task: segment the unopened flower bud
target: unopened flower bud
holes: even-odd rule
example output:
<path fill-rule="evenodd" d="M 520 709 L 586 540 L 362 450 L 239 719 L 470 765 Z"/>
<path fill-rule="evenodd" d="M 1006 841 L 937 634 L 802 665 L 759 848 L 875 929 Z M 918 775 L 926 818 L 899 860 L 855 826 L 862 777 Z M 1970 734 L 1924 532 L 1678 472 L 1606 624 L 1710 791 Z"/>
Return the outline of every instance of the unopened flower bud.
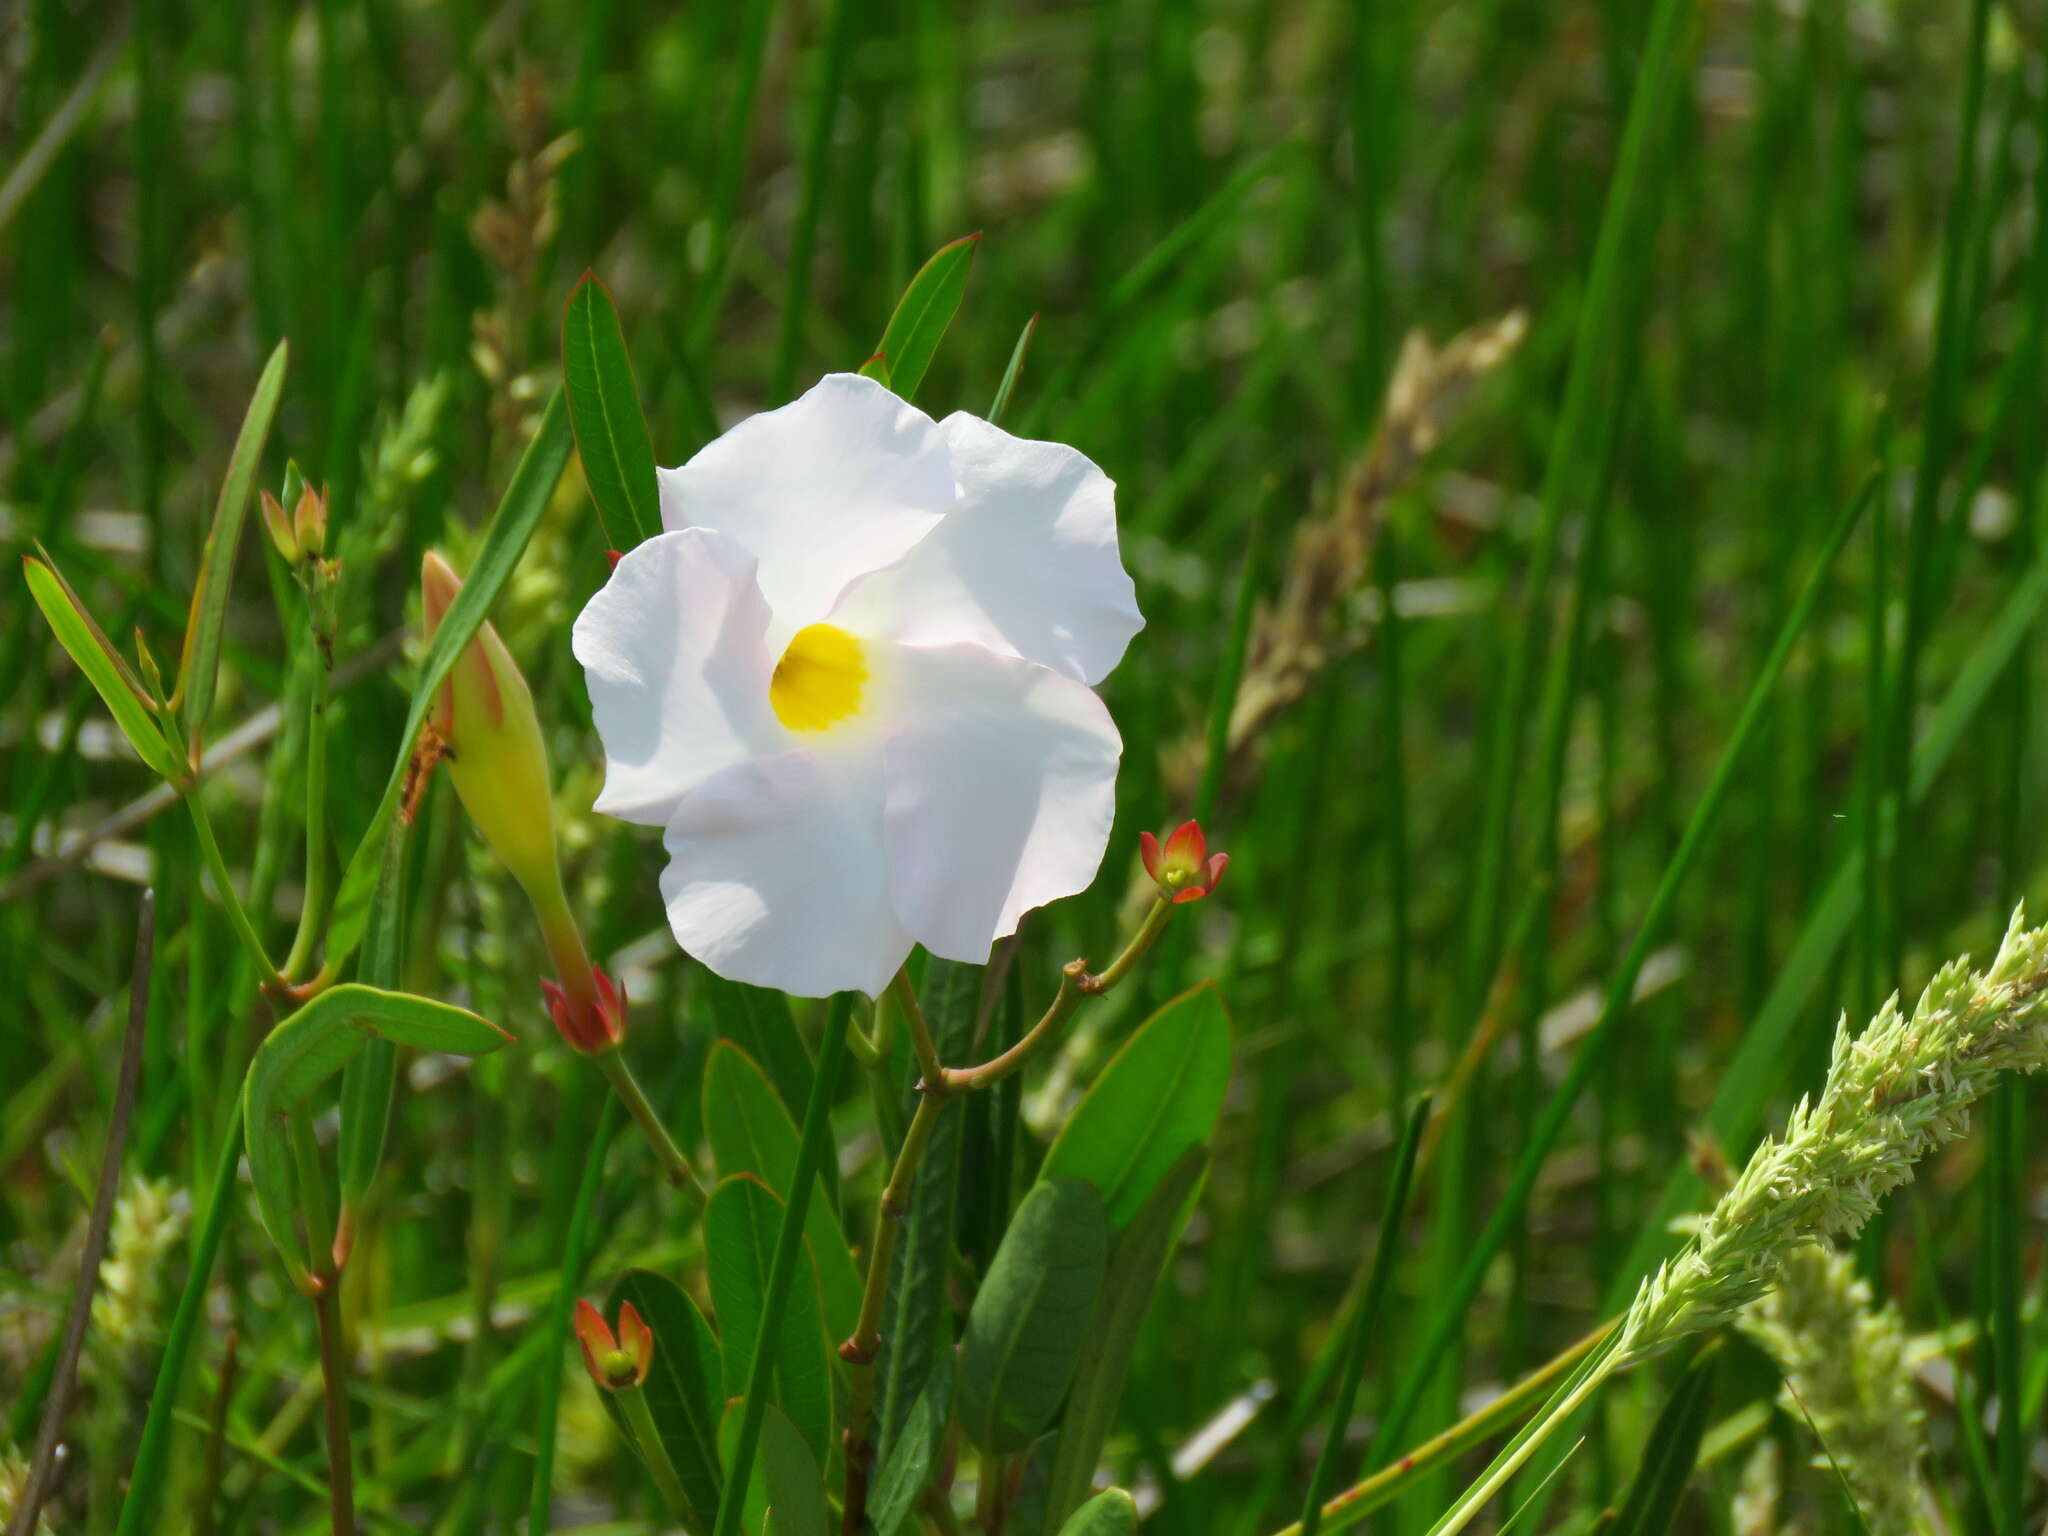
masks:
<path fill-rule="evenodd" d="M 1205 835 L 1198 822 L 1189 819 L 1170 835 L 1163 844 L 1148 831 L 1141 834 L 1141 856 L 1146 872 L 1167 899 L 1178 904 L 1197 900 L 1209 894 L 1220 880 L 1229 861 L 1228 853 L 1208 854 Z"/>
<path fill-rule="evenodd" d="M 494 629 L 486 621 L 459 656 L 443 684 L 430 719 L 465 811 L 497 856 L 516 877 L 532 902 L 558 978 L 540 983 L 551 1015 L 566 1044 L 587 1055 L 615 1049 L 625 1038 L 625 995 L 590 961 L 564 891 L 556 855 L 547 756 L 529 687 Z M 430 552 L 423 559 L 422 588 L 426 630 L 430 639 L 461 589 L 459 578 L 438 554 Z"/>
<path fill-rule="evenodd" d="M 613 982 L 603 969 L 592 964 L 587 970 L 593 984 L 585 993 L 544 977 L 540 985 L 551 1016 L 564 1041 L 577 1051 L 590 1055 L 617 1048 L 624 1040 L 627 1016 L 627 1001 L 624 989 Z"/>
<path fill-rule="evenodd" d="M 449 770 L 466 812 L 491 848 L 539 906 L 559 889 L 547 753 L 528 685 L 492 626 L 486 621 L 458 657 L 441 688 L 430 720 L 447 748 Z M 430 641 L 461 590 L 461 581 L 440 554 L 429 551 L 422 562 L 424 628 Z"/>
<path fill-rule="evenodd" d="M 259 501 L 262 520 L 271 541 L 282 558 L 290 565 L 297 565 L 303 554 L 291 521 L 287 515 L 281 502 L 266 489 L 260 492 Z"/>
<path fill-rule="evenodd" d="M 301 551 L 308 555 L 318 555 L 324 552 L 327 529 L 327 492 L 325 488 L 317 489 L 310 484 L 305 485 L 294 513 L 293 526 L 296 541 Z"/>
<path fill-rule="evenodd" d="M 648 1375 L 654 1351 L 654 1337 L 630 1301 L 621 1306 L 616 1337 L 597 1308 L 580 1298 L 575 1309 L 574 1328 L 590 1378 L 603 1390 L 616 1392 L 641 1386 Z"/>

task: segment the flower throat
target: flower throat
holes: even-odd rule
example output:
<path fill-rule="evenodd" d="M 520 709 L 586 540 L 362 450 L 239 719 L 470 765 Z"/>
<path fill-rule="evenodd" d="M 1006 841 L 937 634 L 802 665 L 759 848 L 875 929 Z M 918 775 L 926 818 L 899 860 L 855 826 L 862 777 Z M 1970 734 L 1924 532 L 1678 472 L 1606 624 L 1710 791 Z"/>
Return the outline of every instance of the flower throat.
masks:
<path fill-rule="evenodd" d="M 847 632 L 830 624 L 814 623 L 797 632 L 774 669 L 769 688 L 771 706 L 782 723 L 793 732 L 825 731 L 858 711 L 868 675 L 860 642 Z"/>

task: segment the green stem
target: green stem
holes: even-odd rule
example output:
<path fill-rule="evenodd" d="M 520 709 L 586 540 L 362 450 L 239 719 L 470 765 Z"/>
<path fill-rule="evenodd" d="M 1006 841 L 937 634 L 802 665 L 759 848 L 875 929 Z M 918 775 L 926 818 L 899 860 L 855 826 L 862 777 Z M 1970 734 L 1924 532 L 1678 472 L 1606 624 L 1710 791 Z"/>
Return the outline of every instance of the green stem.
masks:
<path fill-rule="evenodd" d="M 331 1211 L 311 1120 L 305 1113 L 291 1114 L 291 1133 L 308 1244 L 313 1252 L 312 1293 L 318 1331 L 329 1470 L 329 1490 L 332 1536 L 351 1536 L 355 1528 L 352 1455 L 346 1357 L 340 1311 L 340 1274 L 334 1261 Z"/>
<path fill-rule="evenodd" d="M 660 1491 L 673 1519 L 683 1520 L 691 1508 L 648 1407 L 643 1388 L 629 1385 L 616 1393 L 619 1405 L 633 1436 L 641 1459 Z"/>
<path fill-rule="evenodd" d="M 196 784 L 184 797 L 195 827 L 203 856 L 231 925 L 256 964 L 265 987 L 274 991 L 283 991 L 288 985 L 269 957 L 247 913 L 241 903 L 228 872 L 202 801 L 199 788 Z"/>
<path fill-rule="evenodd" d="M 1082 991 L 1091 996 L 1107 993 L 1122 981 L 1149 952 L 1172 917 L 1177 903 L 1163 896 L 1156 900 L 1137 931 L 1122 951 L 1103 972 L 1081 978 L 1079 984 Z"/>
<path fill-rule="evenodd" d="M 911 1036 L 918 1066 L 923 1082 L 928 1085 L 940 1083 L 944 1071 L 919 1001 L 906 969 L 900 968 L 890 985 L 889 993 L 899 1004 Z"/>
<path fill-rule="evenodd" d="M 306 744 L 306 849 L 304 891 L 298 929 L 282 972 L 288 976 L 298 975 L 308 962 L 326 917 L 326 729 L 328 698 L 328 674 L 320 656 L 311 660 L 312 681 L 309 686 Z"/>
<path fill-rule="evenodd" d="M 330 1475 L 331 1536 L 352 1536 L 355 1530 L 352 1462 L 346 1377 L 346 1356 L 343 1348 L 339 1277 L 329 1267 L 325 1284 L 315 1299 L 320 1344 Z"/>
<path fill-rule="evenodd" d="M 666 1179 L 671 1185 L 691 1196 L 700 1209 L 707 1197 L 688 1159 L 677 1146 L 646 1098 L 621 1050 L 614 1049 L 593 1055 L 591 1059 L 603 1074 L 654 1152 Z"/>
<path fill-rule="evenodd" d="M 1611 1322 L 1592 1332 L 1456 1424 L 1425 1441 L 1374 1474 L 1321 1504 L 1322 1536 L 1335 1536 L 1391 1502 L 1415 1479 L 1452 1460 L 1521 1411 L 1607 1338 L 1614 1326 Z M 1280 1529 L 1274 1536 L 1304 1536 L 1301 1521 Z"/>

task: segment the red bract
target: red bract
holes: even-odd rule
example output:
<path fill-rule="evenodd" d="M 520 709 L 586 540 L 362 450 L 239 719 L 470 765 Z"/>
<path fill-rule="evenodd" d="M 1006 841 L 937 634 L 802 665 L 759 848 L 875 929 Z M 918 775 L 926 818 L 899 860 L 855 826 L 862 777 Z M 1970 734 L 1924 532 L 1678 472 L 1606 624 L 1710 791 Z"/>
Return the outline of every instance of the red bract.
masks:
<path fill-rule="evenodd" d="M 571 1048 L 587 1055 L 616 1049 L 625 1038 L 628 1006 L 626 994 L 600 967 L 592 966 L 589 973 L 594 983 L 594 993 L 587 995 L 574 993 L 554 979 L 543 978 L 540 983 L 549 1012 L 561 1036 Z"/>

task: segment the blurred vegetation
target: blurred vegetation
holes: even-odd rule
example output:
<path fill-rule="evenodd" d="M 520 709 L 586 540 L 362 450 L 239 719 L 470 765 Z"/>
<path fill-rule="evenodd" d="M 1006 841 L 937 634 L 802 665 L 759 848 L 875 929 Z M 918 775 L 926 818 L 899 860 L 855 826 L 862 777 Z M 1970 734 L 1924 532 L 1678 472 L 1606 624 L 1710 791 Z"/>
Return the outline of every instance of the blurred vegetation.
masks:
<path fill-rule="evenodd" d="M 1207 1194 L 1141 1339 L 1112 1459 L 1163 1532 L 1260 1536 L 1299 1513 L 1329 1399 L 1303 1390 L 1371 1253 L 1402 1104 L 1483 1043 L 1432 1138 L 1337 1476 L 1349 1484 L 1611 1317 L 1702 1189 L 1687 1168 L 1742 1156 L 1823 1071 L 1833 1023 L 1998 934 L 2013 900 L 2040 892 L 2042 405 L 2048 398 L 2048 17 L 2029 3 L 1122 0 L 1060 5 L 864 0 L 699 5 L 24 1 L 0 36 L 0 543 L 45 543 L 115 635 L 173 657 L 219 479 L 262 358 L 285 336 L 293 358 L 264 484 L 292 457 L 329 490 L 344 570 L 328 775 L 337 858 L 355 846 L 399 742 L 423 550 L 466 561 L 557 373 L 560 305 L 587 267 L 617 298 L 661 462 L 677 464 L 724 425 L 868 356 L 908 276 L 942 242 L 982 230 L 965 304 L 918 395 L 927 409 L 986 411 L 1027 320 L 1038 318 L 1007 425 L 1076 444 L 1110 472 L 1148 626 L 1104 690 L 1128 743 L 1115 838 L 1096 889 L 1030 920 L 1016 959 L 1025 1006 L 1042 1006 L 1066 957 L 1110 952 L 1143 829 L 1201 810 L 1229 880 L 1025 1090 L 1011 1202 L 1075 1089 L 1150 1008 L 1205 975 L 1222 979 L 1239 1046 Z M 94 1347 L 55 1529 L 111 1532 L 191 1209 L 266 1014 L 179 817 L 11 584 L 0 618 L 0 1389 L 26 1452 L 109 1120 L 139 886 L 158 891 L 158 967 L 130 1148 L 122 1332 Z M 531 916 L 437 784 L 420 817 L 407 948 L 415 980 L 504 1022 L 524 1044 L 456 1075 L 412 1065 L 352 1292 L 364 1506 L 381 1530 L 513 1531 L 529 1506 L 535 1311 L 552 1293 L 600 1099 L 546 1023 Z M 2048 1376 L 2037 1089 L 2017 1086 L 1866 1235 L 1857 1264 L 1916 1338 L 1936 1491 L 1952 1530 L 2015 1531 L 2042 1518 L 2036 1444 Z M 657 904 L 658 842 L 588 814 L 601 766 L 567 624 L 606 572 L 604 540 L 570 474 L 494 615 L 548 723 L 576 905 L 634 999 L 632 1056 L 680 1141 L 696 1143 L 709 1007 Z M 251 1221 L 231 1228 L 186 1391 L 170 1530 L 187 1520 L 229 1329 L 240 1339 L 214 1530 L 316 1531 L 324 1517 L 312 1330 Z M 274 711 L 305 644 L 280 626 L 285 567 L 243 552 L 205 793 L 237 878 L 280 948 L 297 917 L 304 728 Z M 1731 1339 L 1684 1530 L 1857 1528 L 1760 1354 Z M 1824 585 L 1614 1029 L 1594 1020 L 1795 598 L 1872 467 L 1879 493 Z M 1576 1531 L 1625 1492 L 1676 1360 L 1609 1393 L 1542 1517 Z M 626 1521 L 653 1503 L 581 1378 L 569 1380 L 555 1472 L 557 1526 Z M 644 1175 L 599 1187 L 593 1284 L 632 1261 L 686 1271 L 691 1250 Z M 1456 1283 L 1576 1056 L 1602 1052 L 1468 1307 Z M 849 1096 L 835 1122 L 858 1227 L 884 1167 L 865 1100 Z M 1464 1479 L 1416 1477 L 1383 1528 L 1423 1531 Z M 983 1263 L 993 1227 L 967 1202 L 961 1253 Z M 1367 1444 L 1405 1391 L 1413 1402 L 1392 1443 Z M 1647 57 L 1660 16 L 1673 24 L 1671 69 Z M 1416 1369 L 1449 1300 L 1448 1349 Z"/>

